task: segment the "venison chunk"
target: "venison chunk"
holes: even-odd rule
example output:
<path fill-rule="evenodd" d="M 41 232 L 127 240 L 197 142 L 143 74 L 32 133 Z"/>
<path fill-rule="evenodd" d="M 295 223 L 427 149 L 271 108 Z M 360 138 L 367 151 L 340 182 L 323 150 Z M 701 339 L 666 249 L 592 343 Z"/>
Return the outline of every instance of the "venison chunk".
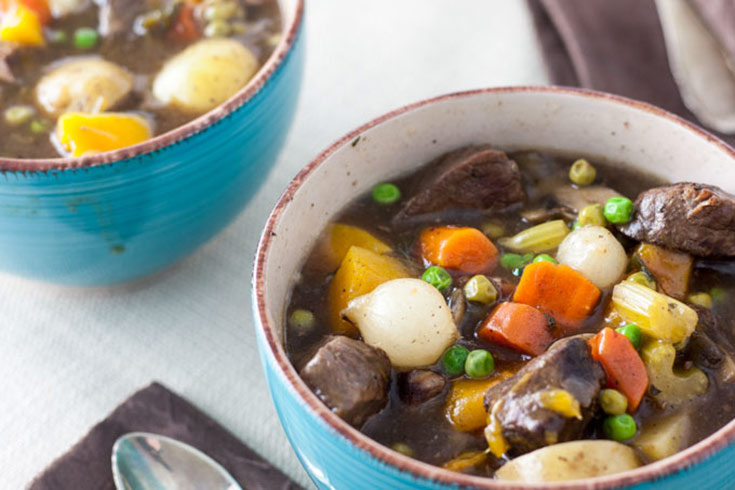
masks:
<path fill-rule="evenodd" d="M 503 436 L 511 447 L 510 451 L 516 455 L 532 451 L 551 444 L 579 439 L 597 407 L 597 396 L 606 380 L 602 366 L 593 359 L 587 341 L 580 335 L 555 342 L 544 354 L 530 361 L 511 378 L 490 388 L 485 397 L 485 408 L 496 417 L 502 428 Z M 575 398 L 579 404 L 581 418 L 565 415 L 545 406 L 543 393 L 549 393 L 553 390 L 565 390 Z"/>
<path fill-rule="evenodd" d="M 11 43 L 4 42 L 0 42 L 0 82 L 11 83 L 15 82 L 15 77 L 9 65 L 9 59 L 17 50 L 17 46 Z"/>
<path fill-rule="evenodd" d="M 317 351 L 300 372 L 300 376 L 318 397 L 336 414 L 352 425 L 359 428 L 368 418 L 382 409 L 387 402 L 390 383 L 391 364 L 387 356 L 382 350 L 371 347 L 363 342 L 343 336 L 331 336 Z"/>
<path fill-rule="evenodd" d="M 451 208 L 489 210 L 499 210 L 525 200 L 525 194 L 522 187 L 521 176 L 518 165 L 503 152 L 495 150 L 488 146 L 470 146 L 449 153 L 441 157 L 430 167 L 431 169 L 418 187 L 418 192 L 408 200 L 397 216 L 398 220 L 436 212 Z"/>
<path fill-rule="evenodd" d="M 446 379 L 441 375 L 429 370 L 414 370 L 399 377 L 399 395 L 404 402 L 410 404 L 420 404 L 427 401 L 440 393 L 444 388 L 446 384 Z"/>
<path fill-rule="evenodd" d="M 681 251 L 702 257 L 735 256 L 735 197 L 715 186 L 692 183 L 678 183 L 648 190 L 640 194 L 635 203 L 635 212 L 631 222 L 620 228 L 621 232 L 634 239 Z"/>
<path fill-rule="evenodd" d="M 137 17 L 144 13 L 152 7 L 152 3 L 148 0 L 96 0 L 99 6 L 99 20 L 98 31 L 105 37 L 113 38 L 116 37 L 131 37 L 135 35 L 134 30 L 134 24 Z"/>

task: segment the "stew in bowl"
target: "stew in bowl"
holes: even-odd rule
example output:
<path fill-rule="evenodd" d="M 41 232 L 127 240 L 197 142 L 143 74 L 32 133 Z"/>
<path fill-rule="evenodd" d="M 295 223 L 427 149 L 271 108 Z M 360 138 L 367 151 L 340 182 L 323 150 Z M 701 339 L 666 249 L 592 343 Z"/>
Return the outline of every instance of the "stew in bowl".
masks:
<path fill-rule="evenodd" d="M 305 264 L 291 296 L 286 331 L 286 348 L 300 375 L 332 411 L 370 437 L 409 456 L 456 471 L 507 479 L 548 481 L 601 476 L 662 459 L 713 433 L 733 417 L 735 394 L 735 311 L 731 297 L 735 290 L 735 197 L 714 186 L 691 183 L 668 184 L 625 167 L 533 151 L 507 154 L 486 144 L 461 148 L 441 156 L 416 173 L 378 186 L 345 209 L 327 229 Z"/>
<path fill-rule="evenodd" d="M 559 482 L 566 488 L 607 488 L 639 485 L 675 489 L 694 481 L 715 489 L 728 479 L 734 424 L 724 401 L 730 396 L 731 314 L 728 297 L 732 292 L 732 199 L 733 153 L 726 145 L 656 108 L 607 95 L 567 89 L 520 87 L 454 94 L 408 106 L 370 122 L 329 148 L 296 177 L 270 216 L 259 247 L 253 280 L 258 338 L 272 394 L 282 422 L 306 470 L 319 487 L 465 488 L 535 488 Z M 679 202 L 666 213 L 658 212 L 661 200 Z"/>
<path fill-rule="evenodd" d="M 281 37 L 280 13 L 276 0 L 64 0 L 8 0 L 0 3 L 0 108 L 0 157 L 26 159 L 92 155 L 137 144 L 178 127 L 218 106 L 244 87 L 270 56 Z"/>

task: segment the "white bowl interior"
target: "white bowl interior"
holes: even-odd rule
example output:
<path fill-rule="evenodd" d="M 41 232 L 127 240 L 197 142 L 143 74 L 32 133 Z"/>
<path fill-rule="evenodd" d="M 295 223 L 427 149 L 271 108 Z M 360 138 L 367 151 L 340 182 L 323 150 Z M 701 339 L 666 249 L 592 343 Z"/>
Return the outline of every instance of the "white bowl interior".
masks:
<path fill-rule="evenodd" d="M 709 137 L 656 109 L 600 95 L 548 89 L 512 89 L 450 96 L 409 110 L 350 137 L 326 156 L 323 162 L 309 174 L 275 224 L 275 233 L 264 264 L 265 296 L 268 300 L 268 320 L 282 340 L 282 323 L 289 292 L 309 251 L 330 219 L 356 197 L 379 182 L 388 180 L 416 169 L 442 153 L 468 144 L 489 143 L 503 150 L 529 150 L 536 149 L 604 156 L 607 160 L 626 164 L 673 182 L 687 180 L 718 185 L 735 194 L 735 160 L 726 147 L 711 141 Z"/>
<path fill-rule="evenodd" d="M 282 28 L 284 33 L 286 33 L 296 14 L 299 2 L 292 0 L 278 0 L 278 3 L 280 10 L 282 18 Z"/>

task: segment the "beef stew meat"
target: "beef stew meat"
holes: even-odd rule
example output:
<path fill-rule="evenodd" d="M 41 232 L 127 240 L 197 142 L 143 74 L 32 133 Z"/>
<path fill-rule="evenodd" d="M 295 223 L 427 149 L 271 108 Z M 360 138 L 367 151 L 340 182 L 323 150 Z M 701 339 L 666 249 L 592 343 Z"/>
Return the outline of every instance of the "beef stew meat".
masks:
<path fill-rule="evenodd" d="M 264 0 L 258 3 L 242 0 L 12 0 L 0 4 L 0 157 L 19 158 L 43 158 L 90 155 L 136 144 L 185 124 L 227 100 L 246 84 L 272 53 L 280 37 L 281 21 L 276 0 Z"/>
<path fill-rule="evenodd" d="M 504 208 L 523 201 L 525 197 L 521 182 L 521 177 L 517 164 L 503 152 L 495 150 L 486 145 L 459 149 L 442 157 L 430 166 L 431 170 L 420 185 L 420 191 L 408 200 L 396 216 L 399 220 L 449 209 L 459 209 L 466 208 L 491 210 Z"/>
<path fill-rule="evenodd" d="M 712 434 L 735 416 L 735 275 L 732 197 L 717 187 L 689 183 L 669 184 L 619 165 L 539 152 L 504 153 L 487 145 L 476 145 L 443 154 L 418 171 L 393 182 L 382 183 L 344 209 L 325 231 L 303 266 L 289 299 L 285 335 L 286 351 L 308 385 L 335 412 L 372 439 L 412 457 L 448 469 L 492 478 L 523 479 L 529 464 L 556 479 L 571 479 L 627 470 L 665 458 Z M 564 459 L 577 461 L 580 453 L 586 456 L 565 470 L 543 466 Z M 616 453 L 615 466 L 605 459 Z"/>
<path fill-rule="evenodd" d="M 362 342 L 342 336 L 333 336 L 324 343 L 301 371 L 300 375 L 304 380 L 333 411 L 352 425 L 359 426 L 370 416 L 377 412 L 386 404 L 390 381 L 391 364 L 383 351 L 373 348 Z"/>
<path fill-rule="evenodd" d="M 593 359 L 587 340 L 578 336 L 557 341 L 543 354 L 531 360 L 513 377 L 489 389 L 485 396 L 485 409 L 496 417 L 502 429 L 503 436 L 512 449 L 508 450 L 513 454 L 522 454 L 552 444 L 580 439 L 587 425 L 594 415 L 597 408 L 597 398 L 605 380 L 605 375 L 601 364 Z M 554 393 L 562 390 L 570 394 L 579 403 L 579 414 L 570 417 L 554 408 Z"/>
<path fill-rule="evenodd" d="M 649 242 L 668 248 L 682 251 L 696 256 L 709 257 L 724 256 L 735 257 L 735 197 L 714 186 L 691 183 L 678 183 L 648 190 L 640 195 L 636 202 L 636 212 L 632 221 L 620 229 L 623 233 L 636 240 Z"/>

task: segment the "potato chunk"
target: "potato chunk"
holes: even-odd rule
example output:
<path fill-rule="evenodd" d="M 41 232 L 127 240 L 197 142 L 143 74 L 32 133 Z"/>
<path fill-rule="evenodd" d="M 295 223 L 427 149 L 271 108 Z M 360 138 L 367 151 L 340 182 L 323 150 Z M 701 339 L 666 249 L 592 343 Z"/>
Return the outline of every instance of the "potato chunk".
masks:
<path fill-rule="evenodd" d="M 55 116 L 68 112 L 81 112 L 88 113 L 101 112 L 114 107 L 127 96 L 133 87 L 133 76 L 120 66 L 97 57 L 84 57 L 71 59 L 63 63 L 47 74 L 39 81 L 36 87 L 36 98 L 39 105 L 48 113 Z"/>
<path fill-rule="evenodd" d="M 157 75 L 153 83 L 153 95 L 163 103 L 173 105 L 186 112 L 196 114 L 205 113 L 228 99 L 246 84 L 258 69 L 258 62 L 252 52 L 240 43 L 231 39 L 218 38 L 199 41 L 170 59 Z"/>
<path fill-rule="evenodd" d="M 662 420 L 652 421 L 648 421 L 632 445 L 639 449 L 651 462 L 671 456 L 685 447 L 688 441 L 691 424 L 691 419 L 688 413 L 684 412 L 679 412 Z"/>
<path fill-rule="evenodd" d="M 452 314 L 443 296 L 437 289 L 426 282 L 418 279 L 407 278 L 392 280 L 380 285 L 371 293 L 352 300 L 343 314 L 351 321 L 356 324 L 365 343 L 385 351 L 394 366 L 398 368 L 412 368 L 426 366 L 435 363 L 445 350 L 457 340 L 459 334 L 453 320 Z"/>
<path fill-rule="evenodd" d="M 514 459 L 499 469 L 495 474 L 498 479 L 524 482 L 543 483 L 590 478 L 613 474 L 634 469 L 642 465 L 633 450 L 627 446 L 616 442 L 604 440 L 581 440 L 551 445 L 537 450 Z"/>

